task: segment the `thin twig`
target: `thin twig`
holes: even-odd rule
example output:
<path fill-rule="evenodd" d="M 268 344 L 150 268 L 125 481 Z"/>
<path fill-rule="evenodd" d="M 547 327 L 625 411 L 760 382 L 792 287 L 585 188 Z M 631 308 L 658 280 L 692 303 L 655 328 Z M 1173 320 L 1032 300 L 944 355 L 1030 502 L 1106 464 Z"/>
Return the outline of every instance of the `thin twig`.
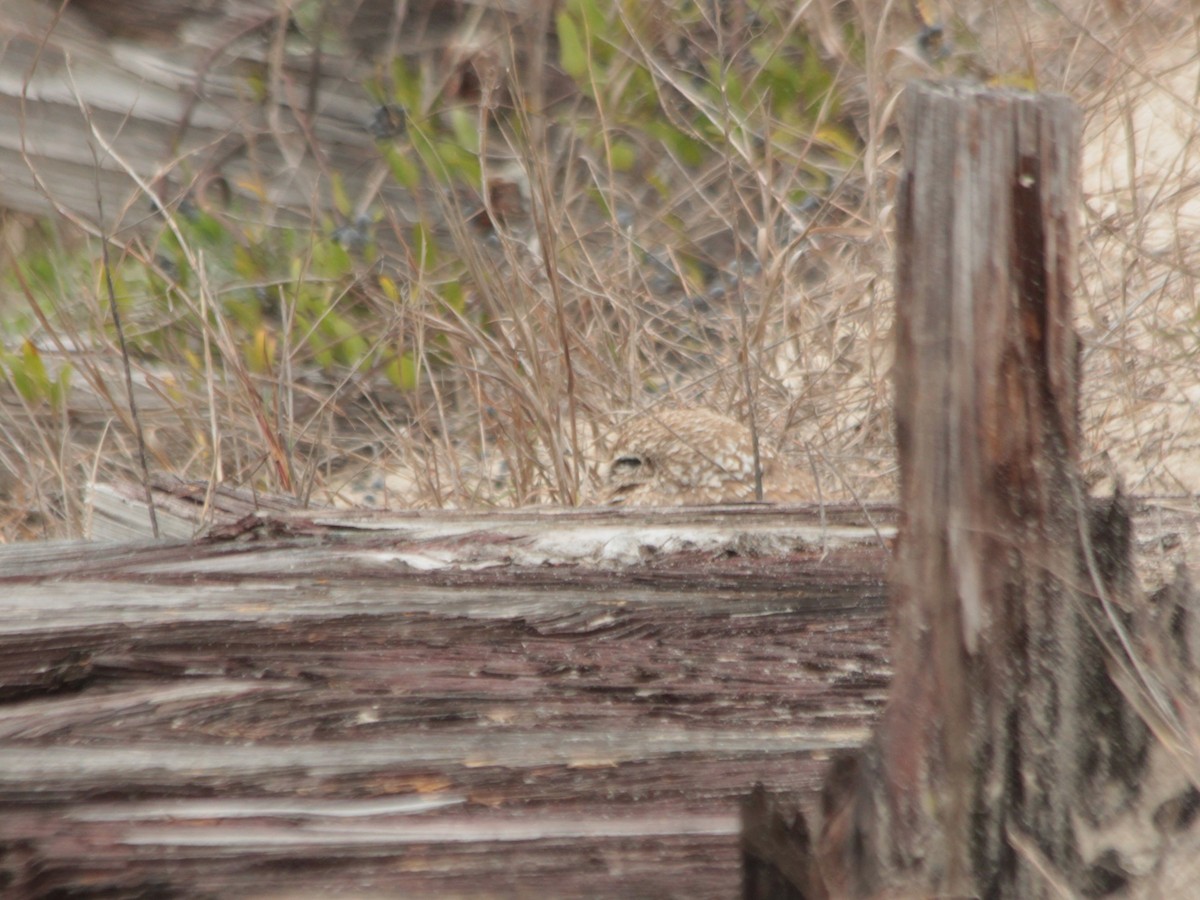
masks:
<path fill-rule="evenodd" d="M 138 411 L 132 376 L 132 368 L 113 284 L 108 246 L 108 238 L 98 173 L 100 167 L 94 144 L 88 143 L 95 164 L 96 178 L 96 193 L 102 262 L 110 313 L 112 317 L 120 349 L 131 422 L 136 442 L 140 469 L 152 534 L 156 540 L 160 538 L 160 534 L 147 460 L 144 434 Z"/>

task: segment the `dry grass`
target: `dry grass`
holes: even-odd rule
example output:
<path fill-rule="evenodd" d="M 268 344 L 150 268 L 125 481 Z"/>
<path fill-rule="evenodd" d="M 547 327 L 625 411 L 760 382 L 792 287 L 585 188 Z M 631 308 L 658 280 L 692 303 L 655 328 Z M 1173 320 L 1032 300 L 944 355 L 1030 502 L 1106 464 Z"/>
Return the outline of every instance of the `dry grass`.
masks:
<path fill-rule="evenodd" d="M 1200 24 L 1191 4 L 965 0 L 946 23 L 947 55 L 929 62 L 910 4 L 776 0 L 773 40 L 783 49 L 806 35 L 839 103 L 788 120 L 769 104 L 713 90 L 715 70 L 753 82 L 772 62 L 742 3 L 720 24 L 684 4 L 646 4 L 659 18 L 628 25 L 635 39 L 572 89 L 492 19 L 469 20 L 462 30 L 411 55 L 426 74 L 417 129 L 390 144 L 411 161 L 424 130 L 482 124 L 481 190 L 438 185 L 431 170 L 398 201 L 372 205 L 369 190 L 354 205 L 371 216 L 379 254 L 352 254 L 347 271 L 330 277 L 321 262 L 334 229 L 327 193 L 313 192 L 314 224 L 284 240 L 280 210 L 233 205 L 212 213 L 225 230 L 276 248 L 276 275 L 250 278 L 183 227 L 174 242 L 194 277 L 183 279 L 164 263 L 162 236 L 124 231 L 110 250 L 126 277 L 118 286 L 150 468 L 180 476 L 245 484 L 311 501 L 445 508 L 585 502 L 594 495 L 608 441 L 626 416 L 671 405 L 707 405 L 751 423 L 771 449 L 818 475 L 823 500 L 891 497 L 896 489 L 890 412 L 892 191 L 900 159 L 895 107 L 909 77 L 993 77 L 1066 93 L 1084 109 L 1085 197 L 1076 310 L 1084 345 L 1083 422 L 1089 476 L 1119 476 L 1134 494 L 1172 495 L 1193 510 L 1200 483 Z M 0 304 L 0 344 L 10 352 L 0 371 L 0 541 L 88 536 L 90 481 L 139 477 L 137 446 L 95 236 L 66 217 L 47 230 L 10 215 L 3 233 L 10 272 Z M 490 74 L 514 59 L 503 84 L 515 114 L 468 102 L 442 104 L 469 59 L 487 94 Z M 23 340 L 37 348 L 49 384 L 68 359 L 74 371 L 65 401 L 19 387 Z M 321 359 L 309 337 L 334 318 L 355 326 L 336 340 L 355 349 L 337 364 Z M 640 73 L 649 73 L 640 113 L 613 98 Z M 64 262 L 35 283 L 12 262 L 37 256 Z M 238 312 L 248 294 L 263 312 L 251 325 Z M 1178 554 L 1161 554 L 1150 581 L 1160 581 Z M 1195 760 L 1195 713 L 1180 751 Z M 125 212 L 133 219 L 147 198 L 135 190 Z M 410 368 L 403 378 L 386 377 L 397 358 Z M 550 94 L 556 102 L 547 116 L 531 115 Z M 660 122 L 688 141 L 665 140 Z"/>
<path fill-rule="evenodd" d="M 899 160 L 894 110 L 905 79 L 956 75 L 1025 80 L 1072 96 L 1085 109 L 1086 201 L 1077 308 L 1085 346 L 1085 422 L 1090 472 L 1120 475 L 1134 492 L 1191 495 L 1200 490 L 1200 389 L 1196 191 L 1200 30 L 1183 2 L 1130 6 L 1073 2 L 1033 9 L 1016 2 L 959 4 L 947 26 L 949 55 L 930 64 L 918 48 L 919 23 L 907 5 L 775 2 L 777 47 L 807 34 L 840 103 L 787 121 L 766 103 L 702 89 L 705 63 L 751 82 L 769 65 L 746 7 L 720 24 L 662 3 L 657 24 L 627 23 L 635 36 L 584 90 L 563 91 L 564 80 L 484 18 L 414 57 L 427 74 L 424 128 L 466 113 L 487 137 L 479 157 L 487 192 L 439 187 L 426 175 L 401 206 L 369 207 L 380 258 L 357 256 L 343 277 L 326 278 L 314 254 L 332 231 L 328 214 L 313 226 L 311 239 L 278 252 L 294 257 L 286 276 L 248 284 L 184 229 L 177 241 L 198 277 L 178 281 L 162 265 L 162 240 L 141 232 L 112 250 L 160 274 L 163 288 L 133 279 L 118 285 L 134 352 L 133 372 L 152 470 L 254 485 L 316 502 L 379 502 L 394 506 L 472 506 L 587 502 L 615 427 L 633 411 L 700 403 L 752 422 L 766 443 L 819 475 L 822 499 L 881 498 L 896 492 L 890 414 L 891 190 Z M 10 220 L 7 244 L 19 256 L 50 240 L 79 265 L 58 270 L 53 291 L 9 279 L 0 309 L 10 350 L 31 339 L 51 374 L 69 357 L 74 373 L 65 405 L 21 396 L 7 367 L 0 408 L 0 540 L 87 535 L 89 480 L 138 476 L 136 448 L 95 240 L 65 222 L 47 237 Z M 354 362 L 322 366 L 306 338 L 318 325 L 303 312 L 296 284 L 320 286 L 326 311 L 356 325 Z M 444 84 L 470 59 L 487 92 L 489 74 L 518 56 L 502 83 L 517 111 L 536 109 L 547 93 L 559 98 L 548 117 L 445 102 Z M 614 85 L 649 72 L 648 113 L 640 120 L 618 102 Z M 268 312 L 253 328 L 239 320 L 233 300 L 251 288 Z M 214 213 L 236 234 L 265 234 L 242 205 Z M 402 387 L 384 377 L 388 355 L 404 353 L 419 385 Z M 660 118 L 699 147 L 699 164 L 649 127 Z M 426 222 L 437 253 L 424 253 L 411 225 Z M 411 160 L 420 134 L 393 142 Z M 462 302 L 446 302 L 451 283 Z"/>

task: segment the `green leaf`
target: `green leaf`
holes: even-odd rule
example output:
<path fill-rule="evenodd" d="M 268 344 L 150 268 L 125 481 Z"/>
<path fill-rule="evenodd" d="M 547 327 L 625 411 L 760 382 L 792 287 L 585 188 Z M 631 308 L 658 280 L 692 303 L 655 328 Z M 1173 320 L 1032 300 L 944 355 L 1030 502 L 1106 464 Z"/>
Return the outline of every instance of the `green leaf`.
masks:
<path fill-rule="evenodd" d="M 263 271 L 251 249 L 240 244 L 233 246 L 232 257 L 232 267 L 235 274 L 247 281 L 253 281 L 262 277 Z"/>
<path fill-rule="evenodd" d="M 333 350 L 315 335 L 310 339 L 310 343 L 314 350 L 314 360 L 320 367 L 327 370 L 332 369 L 335 363 L 335 358 Z"/>
<path fill-rule="evenodd" d="M 419 384 L 419 367 L 412 351 L 407 351 L 391 361 L 385 369 L 388 379 L 399 389 L 409 391 L 414 390 Z"/>
<path fill-rule="evenodd" d="M 451 175 L 438 147 L 423 128 L 414 127 L 410 131 L 413 149 L 417 152 L 426 171 L 440 182 L 446 183 L 451 180 Z"/>
<path fill-rule="evenodd" d="M 427 271 L 435 265 L 437 260 L 437 246 L 429 231 L 423 223 L 418 222 L 413 226 L 412 237 L 412 250 L 415 257 L 416 267 L 422 271 Z"/>
<path fill-rule="evenodd" d="M 396 147 L 388 145 L 383 148 L 385 160 L 395 181 L 402 186 L 409 188 L 414 188 L 419 184 L 420 178 L 419 169 Z"/>
<path fill-rule="evenodd" d="M 583 81 L 588 72 L 588 56 L 584 40 L 573 18 L 566 12 L 560 12 L 556 18 L 560 63 L 564 72 L 577 81 Z"/>
<path fill-rule="evenodd" d="M 820 141 L 839 153 L 843 164 L 853 164 L 857 156 L 858 149 L 854 140 L 845 129 L 837 125 L 824 125 L 817 130 L 815 137 Z"/>
<path fill-rule="evenodd" d="M 690 136 L 667 122 L 663 121 L 658 123 L 651 123 L 646 127 L 649 133 L 663 141 L 672 152 L 686 165 L 696 167 L 702 164 L 706 157 L 706 145 L 701 141 Z"/>
<path fill-rule="evenodd" d="M 631 170 L 637 161 L 637 148 L 632 142 L 623 140 L 614 140 L 611 145 L 610 161 L 614 171 L 623 172 Z"/>
<path fill-rule="evenodd" d="M 477 155 L 479 151 L 479 136 L 476 124 L 476 117 L 469 112 L 467 108 L 457 107 L 450 111 L 450 120 L 452 129 L 460 147 L 473 155 Z"/>
<path fill-rule="evenodd" d="M 420 108 L 421 101 L 422 87 L 420 74 L 410 69 L 403 56 L 397 54 L 392 63 L 392 78 L 394 98 L 404 109 L 415 110 Z"/>
<path fill-rule="evenodd" d="M 244 357 L 251 372 L 262 375 L 270 374 L 274 366 L 277 341 L 273 333 L 267 327 L 259 327 L 245 343 Z"/>
<path fill-rule="evenodd" d="M 40 354 L 35 345 L 26 339 L 22 344 L 20 358 L 16 359 L 10 356 L 8 365 L 11 377 L 18 391 L 27 402 L 34 403 L 44 401 L 50 396 L 51 382 Z"/>
<path fill-rule="evenodd" d="M 324 319 L 323 328 L 334 338 L 333 349 L 337 361 L 349 366 L 357 366 L 365 359 L 369 351 L 369 343 L 362 335 L 357 324 L 347 318 L 336 313 L 332 313 Z"/>
<path fill-rule="evenodd" d="M 590 186 L 585 189 L 587 195 L 599 208 L 605 217 L 611 217 L 612 211 L 610 206 L 605 196 L 599 189 L 594 186 Z M 652 180 L 653 176 L 648 176 L 648 180 Z"/>
<path fill-rule="evenodd" d="M 22 354 L 24 366 L 29 373 L 35 374 L 39 381 L 48 384 L 49 379 L 40 353 L 35 345 L 28 339 L 22 343 Z"/>
<path fill-rule="evenodd" d="M 53 383 L 49 385 L 49 398 L 52 405 L 55 409 L 63 409 L 69 396 L 72 368 L 70 364 L 64 364 Z"/>
<path fill-rule="evenodd" d="M 394 280 L 390 277 L 386 275 L 379 275 L 377 282 L 379 287 L 387 299 L 393 303 L 399 304 L 400 300 L 400 292 Z"/>
<path fill-rule="evenodd" d="M 330 179 L 330 186 L 333 202 L 335 207 L 342 216 L 348 219 L 351 217 L 352 209 L 351 201 L 346 193 L 344 184 L 342 179 L 337 172 L 332 172 Z"/>
<path fill-rule="evenodd" d="M 460 315 L 465 311 L 465 296 L 461 283 L 456 280 L 447 282 L 440 286 L 439 293 L 445 305 Z"/>
<path fill-rule="evenodd" d="M 198 211 L 190 220 L 190 229 L 206 246 L 213 247 L 221 246 L 229 236 L 222 222 L 206 212 Z"/>
<path fill-rule="evenodd" d="M 593 40 L 601 36 L 609 36 L 613 30 L 610 26 L 609 14 L 613 8 L 612 4 L 605 3 L 602 8 L 600 3 L 595 0 L 575 0 L 571 4 L 578 12 L 582 19 L 586 33 Z"/>
<path fill-rule="evenodd" d="M 328 278 L 340 278 L 351 272 L 353 266 L 353 262 L 349 253 L 341 244 L 332 240 L 328 240 L 315 245 L 313 252 L 313 270 L 315 274 Z"/>
<path fill-rule="evenodd" d="M 436 146 L 437 152 L 447 172 L 456 175 L 462 180 L 473 185 L 478 185 L 482 179 L 482 171 L 477 155 L 469 152 L 454 141 L 446 140 L 439 140 Z"/>

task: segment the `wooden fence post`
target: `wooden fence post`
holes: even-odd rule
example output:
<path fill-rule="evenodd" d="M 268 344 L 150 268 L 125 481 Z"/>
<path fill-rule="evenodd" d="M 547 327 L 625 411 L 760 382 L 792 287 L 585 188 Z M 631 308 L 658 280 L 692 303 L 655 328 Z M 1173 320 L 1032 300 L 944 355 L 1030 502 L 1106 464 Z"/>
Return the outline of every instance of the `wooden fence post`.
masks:
<path fill-rule="evenodd" d="M 746 897 L 957 897 L 1030 898 L 1081 891 L 1093 875 L 1079 850 L 1073 817 L 1093 813 L 1099 787 L 1146 747 L 1146 728 L 1128 709 L 1105 669 L 1099 594 L 1123 590 L 1119 583 L 1098 588 L 1079 476 L 1078 349 L 1070 310 L 1080 207 L 1080 112 L 1068 99 L 951 82 L 910 86 L 903 114 L 905 169 L 898 191 L 896 420 L 901 479 L 901 527 L 890 595 L 895 676 L 882 720 L 871 743 L 859 755 L 836 762 L 828 777 L 821 810 L 797 825 L 759 797 L 746 805 L 743 836 Z M 772 832 L 804 835 L 792 844 L 798 859 L 785 859 L 762 838 Z M 1126 540 L 1121 563 L 1104 571 L 1129 572 Z"/>

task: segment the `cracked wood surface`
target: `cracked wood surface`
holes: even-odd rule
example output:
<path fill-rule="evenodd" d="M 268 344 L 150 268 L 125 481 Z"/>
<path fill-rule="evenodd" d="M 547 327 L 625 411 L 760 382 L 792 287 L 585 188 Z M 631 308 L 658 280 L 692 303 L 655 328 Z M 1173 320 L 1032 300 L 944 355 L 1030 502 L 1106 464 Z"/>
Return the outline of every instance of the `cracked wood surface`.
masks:
<path fill-rule="evenodd" d="M 0 548 L 0 853 L 5 897 L 100 889 L 112 896 L 512 896 L 729 897 L 739 887 L 738 802 L 757 781 L 773 789 L 812 790 L 830 753 L 862 742 L 888 685 L 883 587 L 893 517 L 888 510 L 731 508 L 662 511 L 532 510 L 481 514 L 322 512 L 226 492 L 208 502 L 179 484 L 159 492 L 160 514 L 182 531 L 206 524 L 197 541 L 36 544 Z"/>
<path fill-rule="evenodd" d="M 155 494 L 161 522 L 182 539 L 148 542 L 136 486 L 97 487 L 95 543 L 14 545 L 0 550 L 0 894 L 17 897 L 94 889 L 115 896 L 450 896 L 727 897 L 737 894 L 740 875 L 738 806 L 753 785 L 811 794 L 831 753 L 861 744 L 884 699 L 889 676 L 883 597 L 895 513 L 888 509 L 740 507 L 658 510 L 514 510 L 483 513 L 303 510 L 275 498 L 164 483 Z M 1160 501 L 1137 511 L 1144 555 L 1193 543 L 1197 518 L 1187 505 Z"/>

